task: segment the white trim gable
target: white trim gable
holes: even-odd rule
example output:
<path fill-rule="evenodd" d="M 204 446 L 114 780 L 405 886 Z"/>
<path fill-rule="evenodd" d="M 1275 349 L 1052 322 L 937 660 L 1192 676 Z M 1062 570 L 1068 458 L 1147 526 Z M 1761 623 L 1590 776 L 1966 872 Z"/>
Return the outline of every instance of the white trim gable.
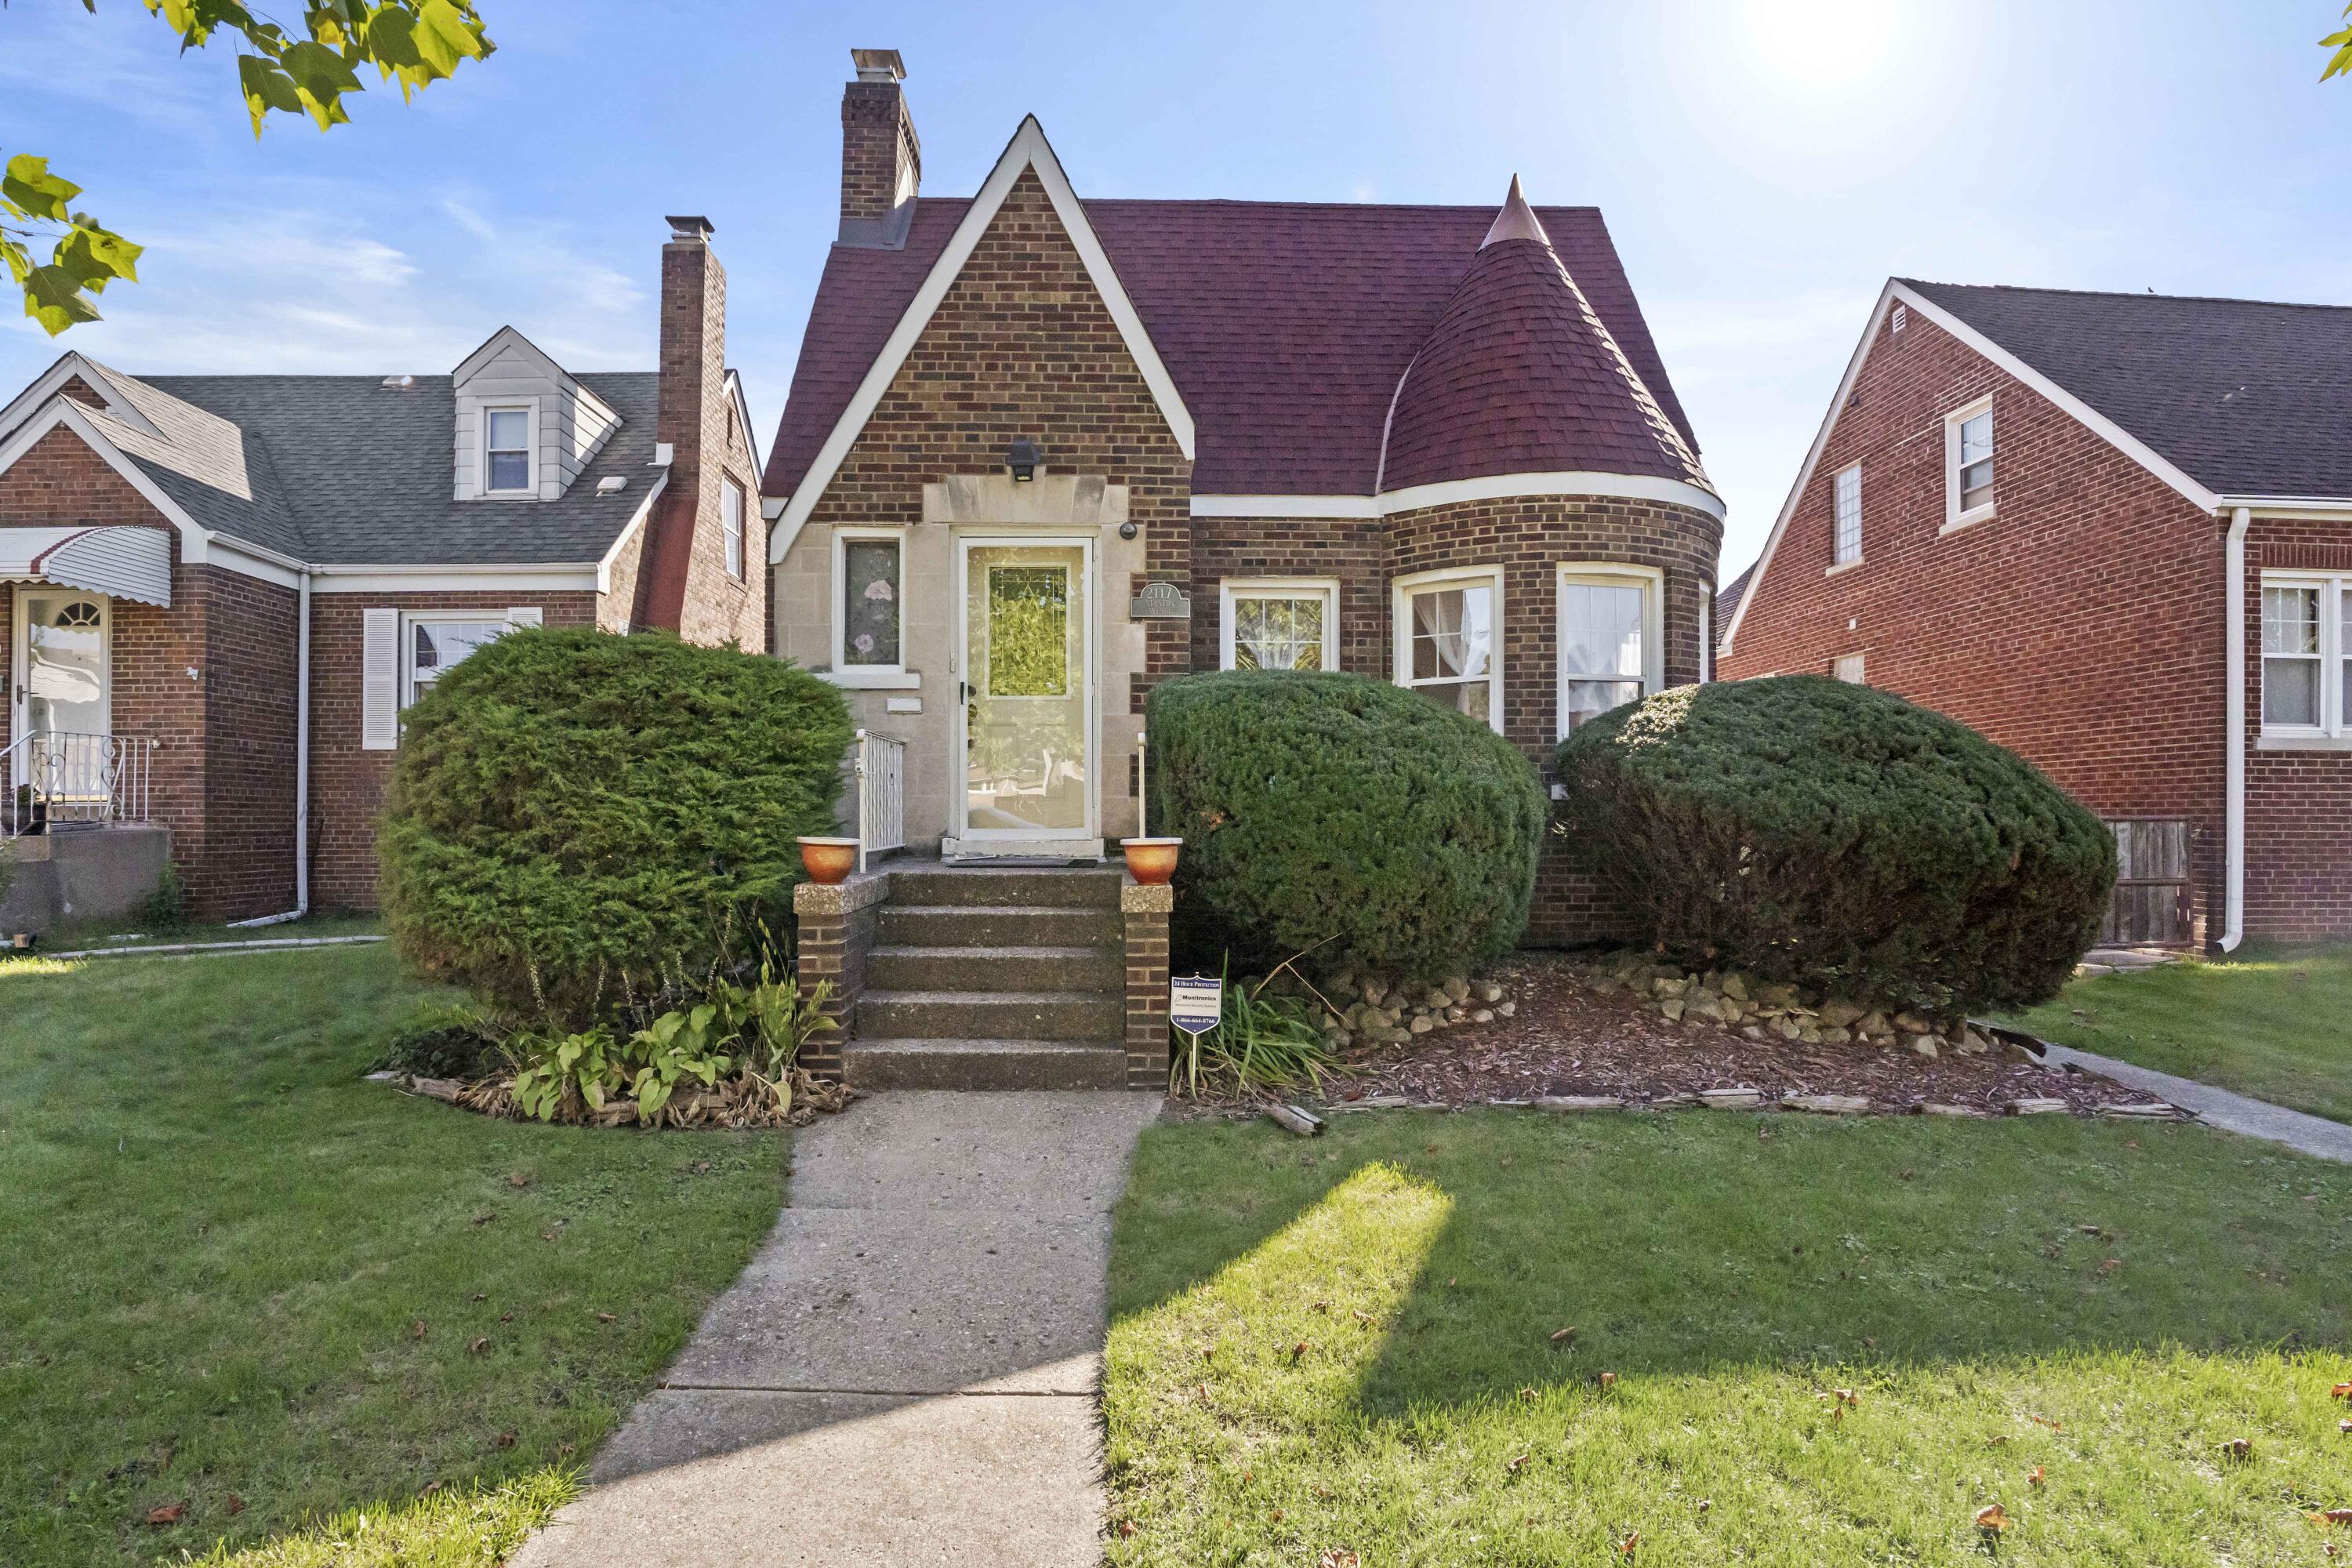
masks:
<path fill-rule="evenodd" d="M 164 439 L 162 431 L 115 387 L 106 372 L 77 352 L 68 352 L 0 411 L 0 437 L 12 432 L 21 421 L 28 417 L 49 397 L 60 395 L 67 382 L 79 377 L 103 399 L 108 413 L 156 439 Z"/>
<path fill-rule="evenodd" d="M 182 534 L 182 560 L 193 563 L 204 562 L 213 534 L 200 525 L 154 483 L 152 478 L 101 432 L 80 404 L 60 395 L 0 441 L 0 473 L 4 473 L 49 433 L 61 426 L 70 429 L 90 450 L 109 465 Z"/>
<path fill-rule="evenodd" d="M 1748 587 L 1723 635 L 1719 653 L 1730 654 L 1749 610 L 1757 601 L 1773 559 L 1790 520 L 1809 485 L 1828 440 L 1880 333 L 1881 323 L 1898 304 L 1935 323 L 1964 346 L 2058 407 L 2091 433 L 2127 457 L 2201 510 L 2210 513 L 2223 506 L 2222 499 L 2039 370 L 1897 279 L 1890 279 L 1884 289 L 1750 576 Z"/>
<path fill-rule="evenodd" d="M 1025 117 L 880 352 L 785 506 L 771 542 L 770 562 L 777 564 L 814 507 L 1023 173 L 1034 170 L 1185 458 L 1195 456 L 1195 425 L 1034 115 Z"/>

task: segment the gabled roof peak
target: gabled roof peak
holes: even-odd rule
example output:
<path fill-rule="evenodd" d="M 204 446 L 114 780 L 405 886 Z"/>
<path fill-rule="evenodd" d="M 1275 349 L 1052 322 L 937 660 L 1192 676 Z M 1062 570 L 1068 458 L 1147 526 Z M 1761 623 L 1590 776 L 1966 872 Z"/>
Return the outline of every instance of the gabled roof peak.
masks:
<path fill-rule="evenodd" d="M 1515 172 L 1504 204 L 1480 246 L 1482 250 L 1501 241 L 1514 239 L 1532 239 L 1550 246 L 1549 237 L 1524 196 L 1518 176 Z"/>

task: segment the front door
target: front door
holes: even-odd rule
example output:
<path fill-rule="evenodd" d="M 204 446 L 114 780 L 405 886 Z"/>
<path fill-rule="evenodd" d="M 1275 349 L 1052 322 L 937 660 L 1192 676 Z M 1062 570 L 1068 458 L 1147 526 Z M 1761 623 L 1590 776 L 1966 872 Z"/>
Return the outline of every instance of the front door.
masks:
<path fill-rule="evenodd" d="M 1090 541 L 961 540 L 963 647 L 960 826 L 965 847 L 982 853 L 1007 850 L 1028 841 L 1096 839 L 1097 792 L 1091 714 Z"/>
<path fill-rule="evenodd" d="M 15 629 L 12 679 L 12 733 L 18 736 L 39 731 L 102 736 L 110 734 L 110 616 L 107 596 L 77 590 L 37 590 L 20 587 L 16 595 L 19 609 Z M 32 765 L 31 753 L 18 749 L 20 776 Z M 8 781 L 14 784 L 27 782 L 27 775 Z"/>

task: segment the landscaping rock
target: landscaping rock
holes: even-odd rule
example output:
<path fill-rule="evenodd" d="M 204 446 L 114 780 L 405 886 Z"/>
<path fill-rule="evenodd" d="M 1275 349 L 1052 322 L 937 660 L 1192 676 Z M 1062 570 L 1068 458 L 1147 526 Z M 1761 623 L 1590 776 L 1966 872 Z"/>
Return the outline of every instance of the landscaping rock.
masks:
<path fill-rule="evenodd" d="M 1698 1100 L 1710 1109 L 1746 1109 L 1760 1106 L 1762 1099 L 1760 1091 L 1752 1088 L 1708 1089 L 1698 1092 Z"/>
<path fill-rule="evenodd" d="M 1601 1095 L 1540 1096 L 1533 1102 L 1536 1109 L 1561 1113 L 1623 1110 L 1625 1102 L 1621 1097 Z"/>
<path fill-rule="evenodd" d="M 2186 1114 L 2179 1108 L 2166 1102 L 2157 1101 L 2141 1103 L 2113 1104 L 2098 1107 L 2095 1113 L 2100 1116 L 2147 1120 L 2175 1120 L 2183 1118 Z"/>
<path fill-rule="evenodd" d="M 1479 1002 L 1490 1005 L 1501 1001 L 1505 994 L 1504 989 L 1497 982 L 1485 981 L 1477 984 L 1474 988 Z"/>
<path fill-rule="evenodd" d="M 1442 989 L 1450 1002 L 1456 1004 L 1465 1002 L 1471 994 L 1470 984 L 1466 977 L 1457 976 L 1444 982 Z"/>
<path fill-rule="evenodd" d="M 1428 1014 L 1417 1014 L 1412 1019 L 1408 1026 L 1409 1034 L 1416 1036 L 1429 1033 L 1434 1026 Z"/>
<path fill-rule="evenodd" d="M 1786 1109 L 1823 1114 L 1848 1115 L 1868 1113 L 1874 1103 L 1865 1097 L 1833 1094 L 1808 1094 L 1791 1093 L 1782 1096 L 1781 1104 Z"/>
<path fill-rule="evenodd" d="M 1930 1101 L 1921 1105 L 1919 1109 L 1924 1115 L 1960 1118 L 1985 1119 L 1990 1113 L 1979 1108 L 1962 1105 Z"/>
<path fill-rule="evenodd" d="M 2049 1097 L 2030 1097 L 2008 1100 L 2005 1108 L 2009 1114 L 2020 1116 L 2069 1111 L 2071 1108 L 2065 1100 Z"/>

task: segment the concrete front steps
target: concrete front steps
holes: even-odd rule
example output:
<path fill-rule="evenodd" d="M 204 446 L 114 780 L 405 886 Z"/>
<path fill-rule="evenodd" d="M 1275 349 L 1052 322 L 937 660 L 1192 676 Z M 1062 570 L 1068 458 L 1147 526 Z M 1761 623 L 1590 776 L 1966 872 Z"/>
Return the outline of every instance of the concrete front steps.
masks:
<path fill-rule="evenodd" d="M 877 915 L 876 941 L 842 1058 L 844 1078 L 858 1089 L 1046 1089 L 1123 1087 L 1126 1081 L 1124 966 L 1119 870 L 1108 868 L 1029 870 L 948 867 L 898 870 Z"/>

